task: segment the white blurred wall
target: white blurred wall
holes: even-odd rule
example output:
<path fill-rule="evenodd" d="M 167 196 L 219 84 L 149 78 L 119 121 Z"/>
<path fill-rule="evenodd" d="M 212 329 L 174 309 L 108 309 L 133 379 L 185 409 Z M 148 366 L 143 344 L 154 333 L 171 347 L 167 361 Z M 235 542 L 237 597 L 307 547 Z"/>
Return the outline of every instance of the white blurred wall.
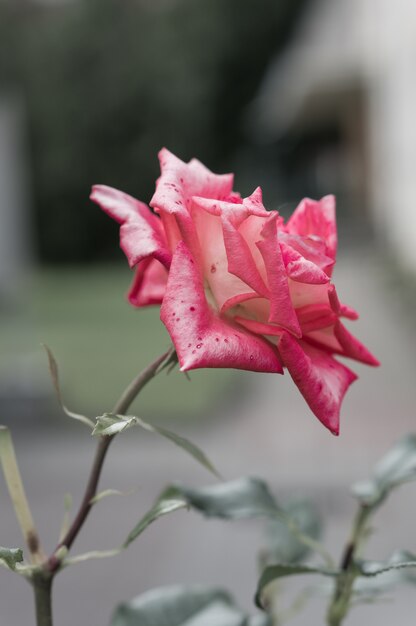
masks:
<path fill-rule="evenodd" d="M 343 94 L 353 85 L 362 88 L 365 109 L 364 140 L 367 152 L 367 190 L 372 218 L 376 231 L 390 246 L 397 259 L 406 270 L 416 271 L 416 0 L 316 0 L 311 2 L 298 27 L 285 55 L 271 67 L 258 100 L 262 130 L 278 137 L 296 127 L 299 117 L 324 115 L 333 104 L 333 94 L 339 93 L 338 106 Z"/>

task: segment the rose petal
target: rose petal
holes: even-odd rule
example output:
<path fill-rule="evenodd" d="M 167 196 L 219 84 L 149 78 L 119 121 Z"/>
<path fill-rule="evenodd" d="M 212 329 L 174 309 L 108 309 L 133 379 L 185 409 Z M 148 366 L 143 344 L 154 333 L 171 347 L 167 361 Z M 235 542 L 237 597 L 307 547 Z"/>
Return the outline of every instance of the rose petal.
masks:
<path fill-rule="evenodd" d="M 217 304 L 218 310 L 222 310 L 224 304 L 230 300 L 241 296 L 249 291 L 248 285 L 237 276 L 229 272 L 229 261 L 227 256 L 227 252 L 225 247 L 221 217 L 208 213 L 204 210 L 194 205 L 192 213 L 198 239 L 200 242 L 200 255 L 197 264 L 201 270 Z M 255 292 L 253 296 L 258 296 Z"/>
<path fill-rule="evenodd" d="M 334 324 L 329 325 L 329 326 L 308 332 L 303 335 L 303 339 L 309 344 L 313 345 L 319 349 L 333 353 L 343 355 L 344 353 L 342 347 L 334 333 Z"/>
<path fill-rule="evenodd" d="M 357 377 L 353 372 L 338 362 L 327 353 L 314 348 L 303 342 L 299 342 L 287 333 L 283 333 L 278 342 L 278 348 L 283 362 L 312 411 L 321 422 L 335 435 L 339 435 L 339 417 L 342 400 L 349 386 Z"/>
<path fill-rule="evenodd" d="M 296 313 L 302 330 L 302 334 L 304 335 L 311 332 L 325 328 L 333 325 L 337 318 L 335 313 L 331 310 L 329 306 L 322 304 L 312 304 L 296 309 Z"/>
<path fill-rule="evenodd" d="M 320 238 L 325 242 L 327 254 L 334 260 L 336 256 L 337 246 L 337 235 L 335 209 L 335 197 L 332 195 L 328 195 L 317 201 L 306 198 L 300 203 L 288 221 L 285 230 L 289 233 L 306 237 L 311 236 Z"/>
<path fill-rule="evenodd" d="M 266 340 L 245 331 L 231 321 L 219 317 L 207 303 L 200 274 L 185 243 L 180 241 L 175 252 L 169 274 L 167 288 L 161 309 L 161 319 L 166 326 L 175 346 L 182 371 L 205 367 L 228 367 L 256 371 L 282 373 L 281 365 L 275 347 Z"/>
<path fill-rule="evenodd" d="M 222 223 L 224 241 L 228 262 L 228 271 L 239 278 L 260 295 L 265 297 L 269 296 L 269 291 L 264 282 L 257 268 L 248 245 L 240 233 L 231 222 L 223 216 Z"/>
<path fill-rule="evenodd" d="M 242 199 L 238 202 L 227 200 L 220 201 L 211 197 L 204 197 L 196 195 L 192 197 L 192 205 L 196 206 L 204 210 L 213 215 L 222 216 L 232 223 L 237 228 L 246 219 L 252 215 L 263 218 L 267 218 L 269 214 L 264 207 L 262 203 L 262 193 L 259 186 L 249 197 Z"/>
<path fill-rule="evenodd" d="M 265 222 L 265 218 L 254 215 L 249 215 L 240 225 L 238 229 L 239 232 L 246 242 L 249 248 L 251 255 L 263 281 L 267 286 L 267 273 L 262 255 L 257 245 L 257 242 L 262 239 L 261 232 Z M 282 221 L 280 217 L 276 217 L 277 222 Z M 267 218 L 270 218 L 270 213 L 268 213 Z"/>
<path fill-rule="evenodd" d="M 200 194 L 205 197 L 218 199 L 229 196 L 232 190 L 233 174 L 218 175 L 213 173 L 197 160 L 193 159 L 187 164 L 163 147 L 159 154 L 161 170 L 161 175 L 156 184 L 156 190 L 150 203 L 157 213 L 170 215 L 172 219 L 162 218 L 166 229 L 168 239 L 172 245 L 178 238 L 178 229 L 180 233 L 180 238 L 185 241 L 198 263 L 200 263 L 200 251 L 194 223 L 190 214 L 191 200 L 192 196 Z"/>
<path fill-rule="evenodd" d="M 381 364 L 362 343 L 351 334 L 339 320 L 335 324 L 334 329 L 334 333 L 342 349 L 344 355 L 348 357 L 372 366 L 378 366 Z"/>
<path fill-rule="evenodd" d="M 238 316 L 235 316 L 235 321 L 244 327 L 251 332 L 262 335 L 275 336 L 279 336 L 285 331 L 280 327 L 270 324 L 263 323 L 258 321 Z"/>
<path fill-rule="evenodd" d="M 328 291 L 328 296 L 331 307 L 335 313 L 339 316 L 345 317 L 349 319 L 354 320 L 358 319 L 359 315 L 353 308 L 343 304 L 339 300 L 337 294 L 336 289 L 334 285 L 330 285 Z"/>
<path fill-rule="evenodd" d="M 158 211 L 165 211 L 169 213 L 182 213 L 189 207 L 192 196 L 199 195 L 208 198 L 222 199 L 227 197 L 232 192 L 233 174 L 218 175 L 213 173 L 197 160 L 193 158 L 188 164 L 182 161 L 164 147 L 159 154 L 161 170 L 161 175 L 157 182 L 155 193 L 152 198 L 150 205 Z"/>
<path fill-rule="evenodd" d="M 95 185 L 90 196 L 91 200 L 95 202 L 111 217 L 121 224 L 120 233 L 120 245 L 125 254 L 131 267 L 133 267 L 145 258 L 153 256 L 168 268 L 171 260 L 171 254 L 167 246 L 164 230 L 159 218 L 153 214 L 145 204 L 116 189 L 102 185 Z"/>
<path fill-rule="evenodd" d="M 296 336 L 301 337 L 301 330 L 291 301 L 287 277 L 280 249 L 277 238 L 277 232 L 276 221 L 278 218 L 277 214 L 272 214 L 265 223 L 262 229 L 261 234 L 263 239 L 256 243 L 262 255 L 266 269 L 270 294 L 270 316 L 268 321 L 276 324 L 288 330 Z"/>
<path fill-rule="evenodd" d="M 316 305 L 320 304 L 328 306 L 328 294 L 329 284 L 313 284 L 301 283 L 289 279 L 289 289 L 292 303 L 295 309 L 298 309 L 307 305 Z"/>
<path fill-rule="evenodd" d="M 233 296 L 224 302 L 220 309 L 220 314 L 224 314 L 230 309 L 239 305 L 247 303 L 249 301 L 258 300 L 258 294 L 254 292 L 246 292 L 248 293 L 243 293 Z"/>
<path fill-rule="evenodd" d="M 279 242 L 295 251 L 304 259 L 311 262 L 323 271 L 328 277 L 335 263 L 335 260 L 327 255 L 327 249 L 325 241 L 317 236 L 303 236 L 286 232 L 286 227 L 283 225 L 279 230 Z"/>
<path fill-rule="evenodd" d="M 168 273 L 164 266 L 159 263 L 156 259 L 149 258 L 144 260 L 138 264 L 133 282 L 128 294 L 128 300 L 134 306 L 138 307 L 154 305 L 158 305 L 162 302 L 166 288 Z"/>
<path fill-rule="evenodd" d="M 288 276 L 293 280 L 304 283 L 315 284 L 326 284 L 330 279 L 327 273 L 314 262 L 306 258 L 290 245 L 279 238 L 279 241 L 283 259 Z"/>

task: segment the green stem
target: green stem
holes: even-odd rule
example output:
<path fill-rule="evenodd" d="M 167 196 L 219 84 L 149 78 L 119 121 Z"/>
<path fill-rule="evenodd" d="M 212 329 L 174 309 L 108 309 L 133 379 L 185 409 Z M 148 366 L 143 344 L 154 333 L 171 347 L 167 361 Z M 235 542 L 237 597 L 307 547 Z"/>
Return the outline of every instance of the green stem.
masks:
<path fill-rule="evenodd" d="M 33 586 L 35 598 L 36 620 L 36 626 L 53 626 L 52 609 L 52 597 L 51 593 L 52 589 L 53 575 L 47 572 L 39 571 L 34 573 L 31 581 Z"/>
<path fill-rule="evenodd" d="M 327 622 L 328 626 L 340 626 L 346 617 L 350 609 L 354 583 L 358 573 L 355 561 L 360 549 L 366 534 L 368 519 L 371 512 L 371 508 L 362 505 L 358 511 L 354 523 L 350 540 L 345 548 L 341 562 L 341 572 L 338 576 L 334 592 L 327 615 Z"/>

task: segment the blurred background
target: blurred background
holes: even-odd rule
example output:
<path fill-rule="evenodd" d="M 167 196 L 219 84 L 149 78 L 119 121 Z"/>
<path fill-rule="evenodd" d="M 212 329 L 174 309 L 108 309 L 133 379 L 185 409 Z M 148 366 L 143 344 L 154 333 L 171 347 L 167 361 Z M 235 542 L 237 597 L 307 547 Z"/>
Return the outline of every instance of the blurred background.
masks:
<path fill-rule="evenodd" d="M 337 195 L 340 253 L 335 279 L 341 298 L 360 311 L 362 319 L 352 329 L 383 362 L 379 371 L 352 366 L 361 375 L 344 402 L 340 440 L 329 436 L 311 414 L 289 378 L 227 371 L 192 372 L 190 384 L 179 372 L 163 377 L 147 389 L 133 409 L 144 418 L 170 425 L 206 449 L 227 478 L 255 472 L 267 478 L 283 497 L 299 492 L 313 497 L 328 520 L 328 540 L 337 555 L 354 508 L 348 494 L 349 483 L 363 477 L 386 447 L 414 427 L 415 386 L 416 164 L 416 72 L 416 3 L 408 0 L 157 0 L 0 0 L 0 419 L 12 427 L 35 516 L 51 550 L 63 511 L 63 493 L 71 491 L 77 504 L 94 445 L 80 427 L 63 417 L 53 394 L 41 341 L 50 345 L 59 363 L 65 400 L 72 409 L 94 417 L 111 408 L 126 383 L 170 344 L 156 310 L 135 311 L 123 299 L 132 275 L 118 246 L 118 227 L 88 200 L 91 185 L 98 182 L 117 187 L 146 202 L 151 198 L 159 170 L 156 152 L 164 145 L 185 161 L 195 156 L 216 172 L 236 171 L 236 187 L 244 196 L 261 184 L 266 206 L 288 216 L 303 196 Z M 227 526 L 179 515 L 179 521 L 164 520 L 112 569 L 92 563 L 64 573 L 57 583 L 57 624 L 108 624 L 113 604 L 159 584 L 200 580 L 227 584 L 243 605 L 249 607 L 256 580 L 256 553 L 262 541 L 258 525 Z M 114 446 L 102 486 L 141 488 L 131 501 L 114 499 L 90 520 L 78 549 L 116 546 L 166 482 L 173 478 L 201 484 L 211 480 L 169 446 L 130 432 Z M 384 531 L 369 544 L 376 558 L 385 558 L 396 547 L 416 550 L 413 532 L 416 508 L 400 497 L 381 515 Z M 0 571 L 1 624 L 13 626 L 31 623 L 31 597 L 23 584 Z M 0 545 L 20 545 L 20 537 L 1 481 Z M 389 624 L 401 613 L 401 624 L 412 624 L 412 598 L 403 591 L 399 603 L 378 610 L 378 625 Z M 322 623 L 323 604 L 318 602 L 296 624 Z M 372 607 L 353 613 L 347 624 L 365 625 Z"/>

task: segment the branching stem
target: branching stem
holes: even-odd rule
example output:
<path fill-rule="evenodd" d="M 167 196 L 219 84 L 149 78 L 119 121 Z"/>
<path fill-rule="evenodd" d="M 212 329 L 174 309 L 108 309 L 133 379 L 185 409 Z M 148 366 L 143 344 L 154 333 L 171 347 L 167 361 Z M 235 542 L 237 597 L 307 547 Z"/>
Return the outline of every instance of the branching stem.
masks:
<path fill-rule="evenodd" d="M 367 529 L 368 519 L 371 513 L 371 508 L 364 505 L 361 505 L 354 521 L 351 537 L 344 550 L 340 565 L 341 571 L 337 578 L 335 589 L 329 608 L 327 616 L 327 622 L 328 626 L 340 626 L 346 617 L 350 609 L 354 583 L 358 575 L 357 567 L 355 562 L 366 534 Z"/>
<path fill-rule="evenodd" d="M 51 593 L 53 580 L 61 565 L 62 554 L 66 554 L 73 544 L 85 522 L 94 503 L 93 499 L 96 494 L 101 472 L 108 448 L 115 435 L 111 436 L 100 436 L 84 494 L 77 513 L 67 532 L 50 557 L 36 562 L 40 566 L 32 573 L 31 582 L 34 590 L 36 611 L 37 626 L 53 626 L 52 611 L 52 600 Z M 122 394 L 112 410 L 114 414 L 125 414 L 133 401 L 145 385 L 158 373 L 168 365 L 175 361 L 175 349 L 170 349 L 147 367 L 134 379 Z M 33 526 L 33 521 L 30 525 L 31 517 L 27 517 L 28 513 L 24 508 L 26 517 L 24 528 Z"/>

